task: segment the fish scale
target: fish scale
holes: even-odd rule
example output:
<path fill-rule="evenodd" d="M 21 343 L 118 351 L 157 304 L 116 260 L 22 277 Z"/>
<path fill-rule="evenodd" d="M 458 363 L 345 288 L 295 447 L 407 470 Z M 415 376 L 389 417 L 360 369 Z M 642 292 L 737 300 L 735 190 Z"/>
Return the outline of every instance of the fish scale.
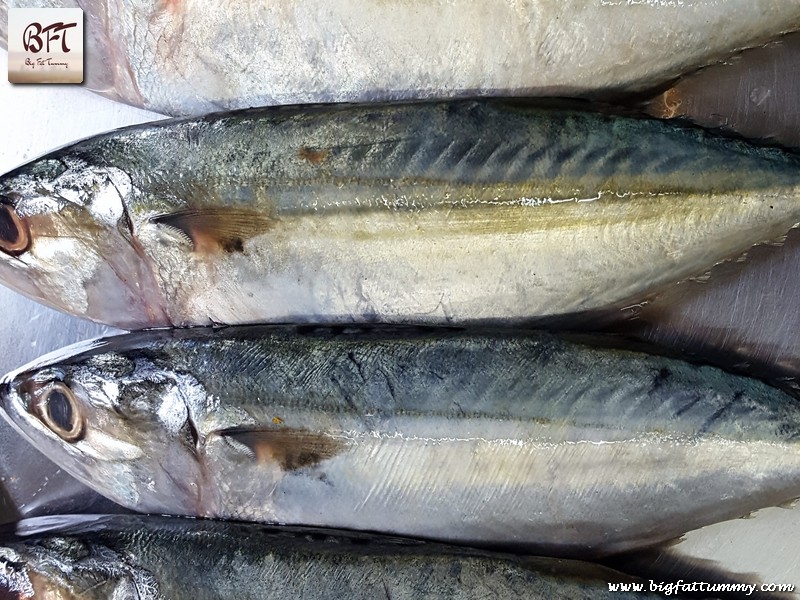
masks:
<path fill-rule="evenodd" d="M 329 119 L 318 119 L 326 110 L 310 108 L 309 123 L 303 123 L 297 111 L 287 110 L 270 119 L 270 109 L 245 110 L 239 118 L 224 118 L 218 123 L 206 121 L 161 122 L 148 126 L 135 126 L 126 134 L 97 137 L 111 164 L 114 156 L 131 153 L 133 147 L 143 153 L 151 150 L 137 139 L 151 127 L 165 151 L 163 158 L 174 161 L 174 168 L 194 162 L 194 155 L 167 150 L 180 150 L 187 131 L 196 137 L 194 143 L 223 161 L 231 140 L 240 145 L 235 161 L 254 160 L 252 178 L 269 177 L 269 171 L 261 173 L 261 164 L 283 170 L 293 179 L 310 172 L 319 178 L 318 165 L 299 161 L 282 150 L 307 144 L 319 149 L 331 148 L 335 160 L 325 163 L 328 176 L 347 178 L 352 176 L 385 178 L 389 171 L 399 178 L 420 176 L 432 172 L 437 180 L 487 182 L 497 180 L 496 173 L 479 180 L 475 168 L 461 165 L 464 155 L 475 148 L 499 144 L 515 146 L 521 135 L 507 135 L 518 127 L 529 140 L 548 139 L 548 145 L 528 147 L 518 179 L 527 181 L 533 173 L 579 178 L 608 167 L 614 173 L 633 176 L 649 173 L 653 165 L 640 159 L 639 148 L 652 149 L 651 160 L 689 161 L 686 153 L 695 147 L 695 172 L 714 178 L 717 185 L 724 183 L 726 176 L 738 179 L 737 171 L 770 173 L 769 163 L 748 163 L 749 156 L 763 157 L 776 164 L 798 165 L 794 155 L 713 136 L 703 131 L 647 120 L 542 108 L 548 119 L 529 119 L 538 112 L 503 100 L 447 104 L 397 105 L 390 108 L 329 108 Z M 361 127 L 366 138 L 360 144 L 372 151 L 361 157 L 340 153 L 338 145 L 351 136 L 358 136 Z M 269 133 L 280 141 L 273 146 L 260 147 L 257 137 L 245 135 L 252 127 L 272 127 Z M 588 153 L 597 150 L 596 161 L 571 161 L 562 159 L 582 148 Z M 364 123 L 358 114 L 368 112 L 385 121 L 386 130 Z M 459 137 L 431 135 L 419 136 L 423 131 L 459 131 Z M 210 174 L 217 171 L 213 162 L 204 160 L 195 166 Z M 144 155 L 131 163 L 134 170 L 147 164 Z M 634 161 L 618 161 L 618 153 L 638 158 Z M 729 160 L 736 161 L 738 169 L 722 170 Z M 463 118 L 472 112 L 481 115 L 471 123 Z M 668 173 L 683 174 L 679 163 Z M 463 151 L 450 154 L 453 147 Z M 676 183 L 694 185 L 694 181 Z"/>
<path fill-rule="evenodd" d="M 754 245 L 778 240 L 800 222 L 799 163 L 796 155 L 658 121 L 580 111 L 571 105 L 488 100 L 370 106 L 272 107 L 129 128 L 79 142 L 0 177 L 0 199 L 9 230 L 0 233 L 0 282 L 60 310 L 124 328 L 277 322 L 373 322 L 433 324 L 538 322 L 573 314 L 612 310 L 643 302 L 679 281 L 703 275 L 717 263 L 738 258 Z"/>
<path fill-rule="evenodd" d="M 794 398 L 763 383 L 711 367 L 610 347 L 615 340 L 551 335 L 395 328 L 253 327 L 142 332 L 70 349 L 6 377 L 0 393 L 3 412 L 16 428 L 60 466 L 109 498 L 140 511 L 360 529 L 566 556 L 600 556 L 665 542 L 693 529 L 800 497 L 800 406 Z M 73 422 L 58 425 L 53 410 Z"/>
<path fill-rule="evenodd" d="M 553 598 L 574 599 L 611 597 L 608 582 L 630 584 L 634 579 L 613 570 L 583 562 L 510 555 L 419 542 L 414 540 L 305 528 L 277 528 L 247 524 L 132 515 L 61 517 L 23 520 L 15 533 L 4 532 L 0 538 L 0 594 L 4 598 L 56 597 L 101 600 L 111 598 L 216 600 L 238 597 L 266 600 L 290 598 L 367 599 L 382 597 L 409 600 L 416 598 L 459 599 L 497 597 L 540 599 Z M 634 598 L 658 598 L 643 585 L 640 592 L 627 594 Z"/>
<path fill-rule="evenodd" d="M 758 46 L 800 26 L 800 9 L 796 0 L 696 0 L 689 2 L 658 2 L 519 0 L 485 3 L 468 0 L 433 0 L 422 3 L 344 1 L 333 5 L 322 0 L 276 0 L 268 4 L 227 0 L 210 6 L 187 1 L 135 0 L 122 3 L 105 0 L 10 0 L 11 7 L 79 6 L 87 17 L 85 87 L 112 98 L 167 114 L 200 115 L 213 111 L 258 106 L 322 102 L 368 102 L 449 97 L 602 95 L 649 89 L 700 67 L 723 60 L 742 48 Z M 5 19 L 0 20 L 0 44 L 7 34 Z"/>

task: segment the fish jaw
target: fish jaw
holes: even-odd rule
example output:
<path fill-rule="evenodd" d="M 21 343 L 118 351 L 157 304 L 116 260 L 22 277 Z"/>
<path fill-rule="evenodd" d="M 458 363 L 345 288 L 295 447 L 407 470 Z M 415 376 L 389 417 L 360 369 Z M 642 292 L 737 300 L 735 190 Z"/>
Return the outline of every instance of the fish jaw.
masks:
<path fill-rule="evenodd" d="M 143 325 L 154 327 L 171 325 L 171 321 L 164 311 L 161 293 L 150 270 L 150 262 L 138 245 L 128 218 L 125 199 L 131 191 L 129 178 L 121 169 L 89 167 L 81 160 L 64 156 L 56 158 L 44 158 L 5 176 L 0 181 L 0 201 L 5 225 L 4 236 L 0 241 L 0 281 L 15 291 L 55 309 L 99 322 L 117 322 L 123 328 Z"/>

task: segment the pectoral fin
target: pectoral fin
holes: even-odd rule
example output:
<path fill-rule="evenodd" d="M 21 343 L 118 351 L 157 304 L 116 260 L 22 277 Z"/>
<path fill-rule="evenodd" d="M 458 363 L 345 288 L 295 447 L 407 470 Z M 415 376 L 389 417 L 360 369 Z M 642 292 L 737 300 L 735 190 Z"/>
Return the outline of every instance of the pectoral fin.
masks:
<path fill-rule="evenodd" d="M 347 449 L 347 441 L 324 433 L 300 429 L 288 428 L 262 429 L 233 428 L 219 431 L 218 435 L 225 437 L 236 445 L 246 447 L 255 461 L 276 463 L 285 471 L 289 471 L 317 465 L 323 461 L 334 457 Z"/>
<path fill-rule="evenodd" d="M 157 215 L 151 218 L 150 222 L 165 226 L 176 230 L 189 240 L 196 252 L 212 253 L 221 250 L 229 253 L 236 252 L 243 252 L 245 240 L 270 230 L 275 220 L 259 211 L 229 207 L 211 207 L 209 208 L 186 208 L 174 212 Z"/>

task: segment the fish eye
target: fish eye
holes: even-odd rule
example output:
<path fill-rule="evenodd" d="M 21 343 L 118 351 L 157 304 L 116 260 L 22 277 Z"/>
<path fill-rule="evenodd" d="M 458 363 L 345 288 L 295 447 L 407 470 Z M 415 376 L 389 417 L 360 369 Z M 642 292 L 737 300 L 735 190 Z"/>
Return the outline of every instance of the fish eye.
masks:
<path fill-rule="evenodd" d="M 24 253 L 30 247 L 30 234 L 27 225 L 19 216 L 14 208 L 11 204 L 0 199 L 0 249 L 7 254 L 14 256 Z"/>
<path fill-rule="evenodd" d="M 78 402 L 69 387 L 62 383 L 54 383 L 43 391 L 35 403 L 35 411 L 44 424 L 66 441 L 72 442 L 80 440 L 84 433 L 84 419 Z"/>

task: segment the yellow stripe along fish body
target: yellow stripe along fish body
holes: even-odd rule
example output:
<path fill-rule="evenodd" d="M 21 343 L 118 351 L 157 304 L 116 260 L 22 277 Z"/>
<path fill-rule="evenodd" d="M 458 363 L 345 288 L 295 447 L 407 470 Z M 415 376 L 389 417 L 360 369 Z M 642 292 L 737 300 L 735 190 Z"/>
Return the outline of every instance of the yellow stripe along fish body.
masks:
<path fill-rule="evenodd" d="M 719 261 L 739 257 L 754 244 L 779 239 L 800 221 L 797 157 L 775 148 L 764 148 L 659 121 L 578 111 L 553 104 L 533 106 L 505 101 L 460 101 L 417 104 L 268 108 L 128 128 L 82 141 L 17 169 L 0 179 L 0 281 L 57 309 L 123 328 L 277 321 L 364 321 L 432 323 L 522 319 L 586 311 L 640 301 L 660 287 L 702 274 Z"/>
<path fill-rule="evenodd" d="M 625 350 L 588 346 L 582 341 L 542 333 L 525 335 L 403 329 L 285 328 L 254 326 L 141 332 L 73 348 L 5 377 L 0 394 L 3 414 L 38 449 L 89 486 L 130 509 L 159 514 L 179 514 L 378 531 L 453 542 L 497 546 L 557 556 L 599 556 L 669 541 L 690 530 L 800 498 L 800 406 L 794 398 L 761 382 L 710 367 Z"/>

